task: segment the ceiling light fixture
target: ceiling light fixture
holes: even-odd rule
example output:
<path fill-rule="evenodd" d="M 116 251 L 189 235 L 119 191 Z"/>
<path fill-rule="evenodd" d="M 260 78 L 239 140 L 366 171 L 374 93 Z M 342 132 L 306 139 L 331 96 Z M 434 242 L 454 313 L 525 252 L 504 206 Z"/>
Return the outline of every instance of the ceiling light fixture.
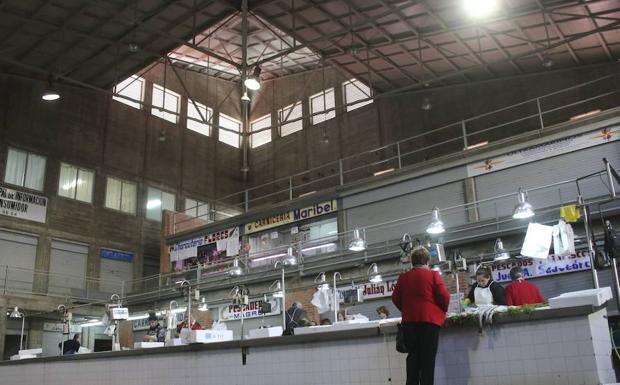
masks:
<path fill-rule="evenodd" d="M 440 234 L 446 231 L 445 230 L 444 224 L 440 217 L 439 209 L 435 206 L 432 210 L 431 215 L 431 220 L 426 229 L 426 232 L 430 234 Z"/>
<path fill-rule="evenodd" d="M 128 51 L 132 53 L 135 53 L 139 51 L 140 49 L 139 45 L 135 41 L 131 41 L 128 45 Z"/>
<path fill-rule="evenodd" d="M 490 16 L 497 11 L 497 0 L 463 0 L 463 6 L 465 11 L 470 17 L 478 19 L 485 18 Z"/>
<path fill-rule="evenodd" d="M 551 68 L 554 64 L 553 60 L 548 56 L 545 54 L 543 57 L 542 66 L 546 68 Z"/>
<path fill-rule="evenodd" d="M 379 171 L 373 173 L 373 176 L 378 176 L 389 173 L 395 171 L 395 169 L 394 168 L 391 168 L 387 169 Z"/>
<path fill-rule="evenodd" d="M 240 267 L 240 262 L 238 258 L 236 258 L 233 260 L 233 264 L 229 271 L 229 274 L 231 277 L 240 276 L 244 273 L 243 272 L 241 265 Z"/>
<path fill-rule="evenodd" d="M 47 88 L 43 91 L 42 96 L 41 96 L 43 100 L 48 101 L 54 101 L 59 99 L 60 98 L 60 94 L 56 88 L 54 87 L 53 82 L 52 75 L 50 75 L 48 79 L 48 83 Z"/>
<path fill-rule="evenodd" d="M 520 187 L 517 194 L 518 199 L 518 203 L 515 207 L 513 215 L 513 219 L 524 219 L 533 217 L 535 214 L 534 210 L 531 204 L 527 200 L 527 192 Z"/>
<path fill-rule="evenodd" d="M 294 255 L 293 248 L 289 246 L 287 250 L 286 256 L 283 261 L 283 264 L 287 266 L 292 266 L 297 265 L 298 261 L 296 256 Z"/>
<path fill-rule="evenodd" d="M 245 79 L 244 84 L 246 88 L 252 91 L 256 91 L 260 89 L 261 87 L 260 78 L 261 70 L 260 66 L 257 65 L 254 69 L 253 74 L 249 77 Z"/>
<path fill-rule="evenodd" d="M 430 111 L 432 108 L 432 103 L 431 103 L 429 98 L 427 97 L 425 97 L 421 106 L 419 107 L 423 110 L 426 111 Z"/>
<path fill-rule="evenodd" d="M 494 261 L 501 261 L 506 260 L 510 258 L 510 254 L 504 249 L 503 244 L 503 243 L 500 238 L 497 238 L 495 243 L 494 250 L 495 255 L 494 257 Z"/>
<path fill-rule="evenodd" d="M 198 311 L 204 312 L 209 310 L 207 302 L 205 297 L 203 297 L 202 296 L 201 301 L 198 307 Z"/>
<path fill-rule="evenodd" d="M 372 263 L 374 264 L 371 264 L 367 272 L 367 273 L 369 277 L 369 282 L 374 283 L 378 283 L 383 281 L 381 274 L 379 272 L 378 267 L 376 263 Z"/>
<path fill-rule="evenodd" d="M 359 228 L 356 228 L 353 232 L 353 238 L 349 244 L 348 249 L 355 252 L 363 251 L 366 249 L 365 232 L 364 230 L 364 236 L 363 238 Z"/>
<path fill-rule="evenodd" d="M 325 272 L 321 272 L 315 277 L 314 282 L 319 284 L 318 288 L 321 289 L 325 290 L 329 289 L 329 283 L 327 283 L 326 278 Z"/>
<path fill-rule="evenodd" d="M 249 102 L 251 101 L 250 97 L 249 97 L 247 92 L 244 92 L 241 98 L 241 101 L 245 102 Z"/>

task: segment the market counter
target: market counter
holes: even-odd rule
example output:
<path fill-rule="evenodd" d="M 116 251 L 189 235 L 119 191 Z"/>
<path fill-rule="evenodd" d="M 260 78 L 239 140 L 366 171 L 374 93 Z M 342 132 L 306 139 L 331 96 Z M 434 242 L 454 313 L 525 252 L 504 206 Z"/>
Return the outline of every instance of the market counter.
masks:
<path fill-rule="evenodd" d="M 405 356 L 394 351 L 396 325 L 371 323 L 364 327 L 341 331 L 322 331 L 301 335 L 128 351 L 112 352 L 0 362 L 1 369 L 0 385 L 61 384 L 139 385 L 202 384 L 314 384 L 318 385 L 351 384 L 373 385 L 380 384 L 405 384 Z M 611 347 L 605 309 L 583 306 L 574 308 L 536 310 L 530 313 L 506 314 L 496 318 L 493 324 L 479 333 L 477 323 L 450 321 L 441 332 L 436 371 L 436 384 L 581 384 L 588 385 L 616 383 L 611 361 Z"/>

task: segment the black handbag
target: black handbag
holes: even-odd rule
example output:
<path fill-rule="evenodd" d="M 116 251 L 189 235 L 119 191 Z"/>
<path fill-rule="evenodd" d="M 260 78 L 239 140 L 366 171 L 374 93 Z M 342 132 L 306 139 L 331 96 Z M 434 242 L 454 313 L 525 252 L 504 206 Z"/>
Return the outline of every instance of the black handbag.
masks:
<path fill-rule="evenodd" d="M 397 324 L 398 329 L 396 337 L 396 350 L 400 353 L 408 353 L 408 349 L 406 345 L 404 329 L 401 324 Z"/>

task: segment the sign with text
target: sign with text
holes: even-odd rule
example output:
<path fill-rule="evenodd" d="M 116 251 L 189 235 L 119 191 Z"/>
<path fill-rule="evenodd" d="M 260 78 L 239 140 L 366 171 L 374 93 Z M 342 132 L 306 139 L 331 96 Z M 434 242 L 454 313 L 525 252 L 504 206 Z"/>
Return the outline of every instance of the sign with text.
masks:
<path fill-rule="evenodd" d="M 132 262 L 133 260 L 133 254 L 109 249 L 106 249 L 102 248 L 101 250 L 100 248 L 100 257 L 102 258 L 121 261 L 128 262 Z"/>
<path fill-rule="evenodd" d="M 620 126 L 605 128 L 600 130 L 568 137 L 530 147 L 467 165 L 467 173 L 469 177 L 472 177 L 540 160 L 582 149 L 620 140 Z"/>
<path fill-rule="evenodd" d="M 48 204 L 48 199 L 45 197 L 26 192 L 19 191 L 2 186 L 0 186 L 0 214 L 11 217 L 44 223 L 46 222 L 46 212 Z"/>
<path fill-rule="evenodd" d="M 254 221 L 245 225 L 245 234 L 249 234 L 281 226 L 287 224 L 328 214 L 335 212 L 337 209 L 337 201 L 334 200 L 318 203 L 311 206 L 299 209 L 295 209 L 287 212 Z"/>
<path fill-rule="evenodd" d="M 270 298 L 266 301 L 271 305 L 271 312 L 264 314 L 261 311 L 261 305 L 264 301 L 264 299 L 260 299 L 250 300 L 248 305 L 243 306 L 243 318 L 246 319 L 267 316 L 276 315 L 281 313 L 280 305 L 280 301 L 275 298 Z M 242 310 L 240 305 L 229 304 L 219 308 L 219 321 L 228 321 L 241 320 Z"/>
<path fill-rule="evenodd" d="M 522 267 L 526 279 L 580 271 L 592 269 L 589 254 L 586 252 L 579 251 L 574 255 L 562 257 L 552 255 L 545 259 L 539 259 L 535 260 L 529 259 L 525 259 L 515 260 L 503 263 L 497 263 L 492 265 L 492 274 L 493 280 L 500 282 L 507 282 L 511 281 L 509 271 L 514 267 L 518 266 Z"/>
<path fill-rule="evenodd" d="M 215 263 L 226 257 L 238 256 L 240 243 L 239 240 L 239 226 L 233 228 L 223 230 L 210 234 L 196 238 L 182 241 L 169 246 L 170 256 L 170 261 L 180 261 L 194 257 L 198 257 L 201 263 Z"/>
<path fill-rule="evenodd" d="M 363 290 L 362 295 L 363 300 L 381 298 L 391 296 L 397 282 L 397 279 L 393 279 L 391 280 L 384 280 L 383 282 L 373 283 L 367 283 L 358 285 L 356 288 L 360 288 Z M 346 286 L 338 289 L 340 299 L 340 303 L 344 301 L 344 292 L 351 290 L 351 286 L 347 287 Z"/>

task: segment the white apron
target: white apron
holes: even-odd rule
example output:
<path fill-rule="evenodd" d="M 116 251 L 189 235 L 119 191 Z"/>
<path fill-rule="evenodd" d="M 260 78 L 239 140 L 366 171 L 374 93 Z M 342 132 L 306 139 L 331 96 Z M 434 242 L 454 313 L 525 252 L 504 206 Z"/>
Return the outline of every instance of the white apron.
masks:
<path fill-rule="evenodd" d="M 484 288 L 476 287 L 474 290 L 474 294 L 475 304 L 478 306 L 489 305 L 493 305 L 493 295 L 490 289 L 490 283 L 488 286 Z"/>

